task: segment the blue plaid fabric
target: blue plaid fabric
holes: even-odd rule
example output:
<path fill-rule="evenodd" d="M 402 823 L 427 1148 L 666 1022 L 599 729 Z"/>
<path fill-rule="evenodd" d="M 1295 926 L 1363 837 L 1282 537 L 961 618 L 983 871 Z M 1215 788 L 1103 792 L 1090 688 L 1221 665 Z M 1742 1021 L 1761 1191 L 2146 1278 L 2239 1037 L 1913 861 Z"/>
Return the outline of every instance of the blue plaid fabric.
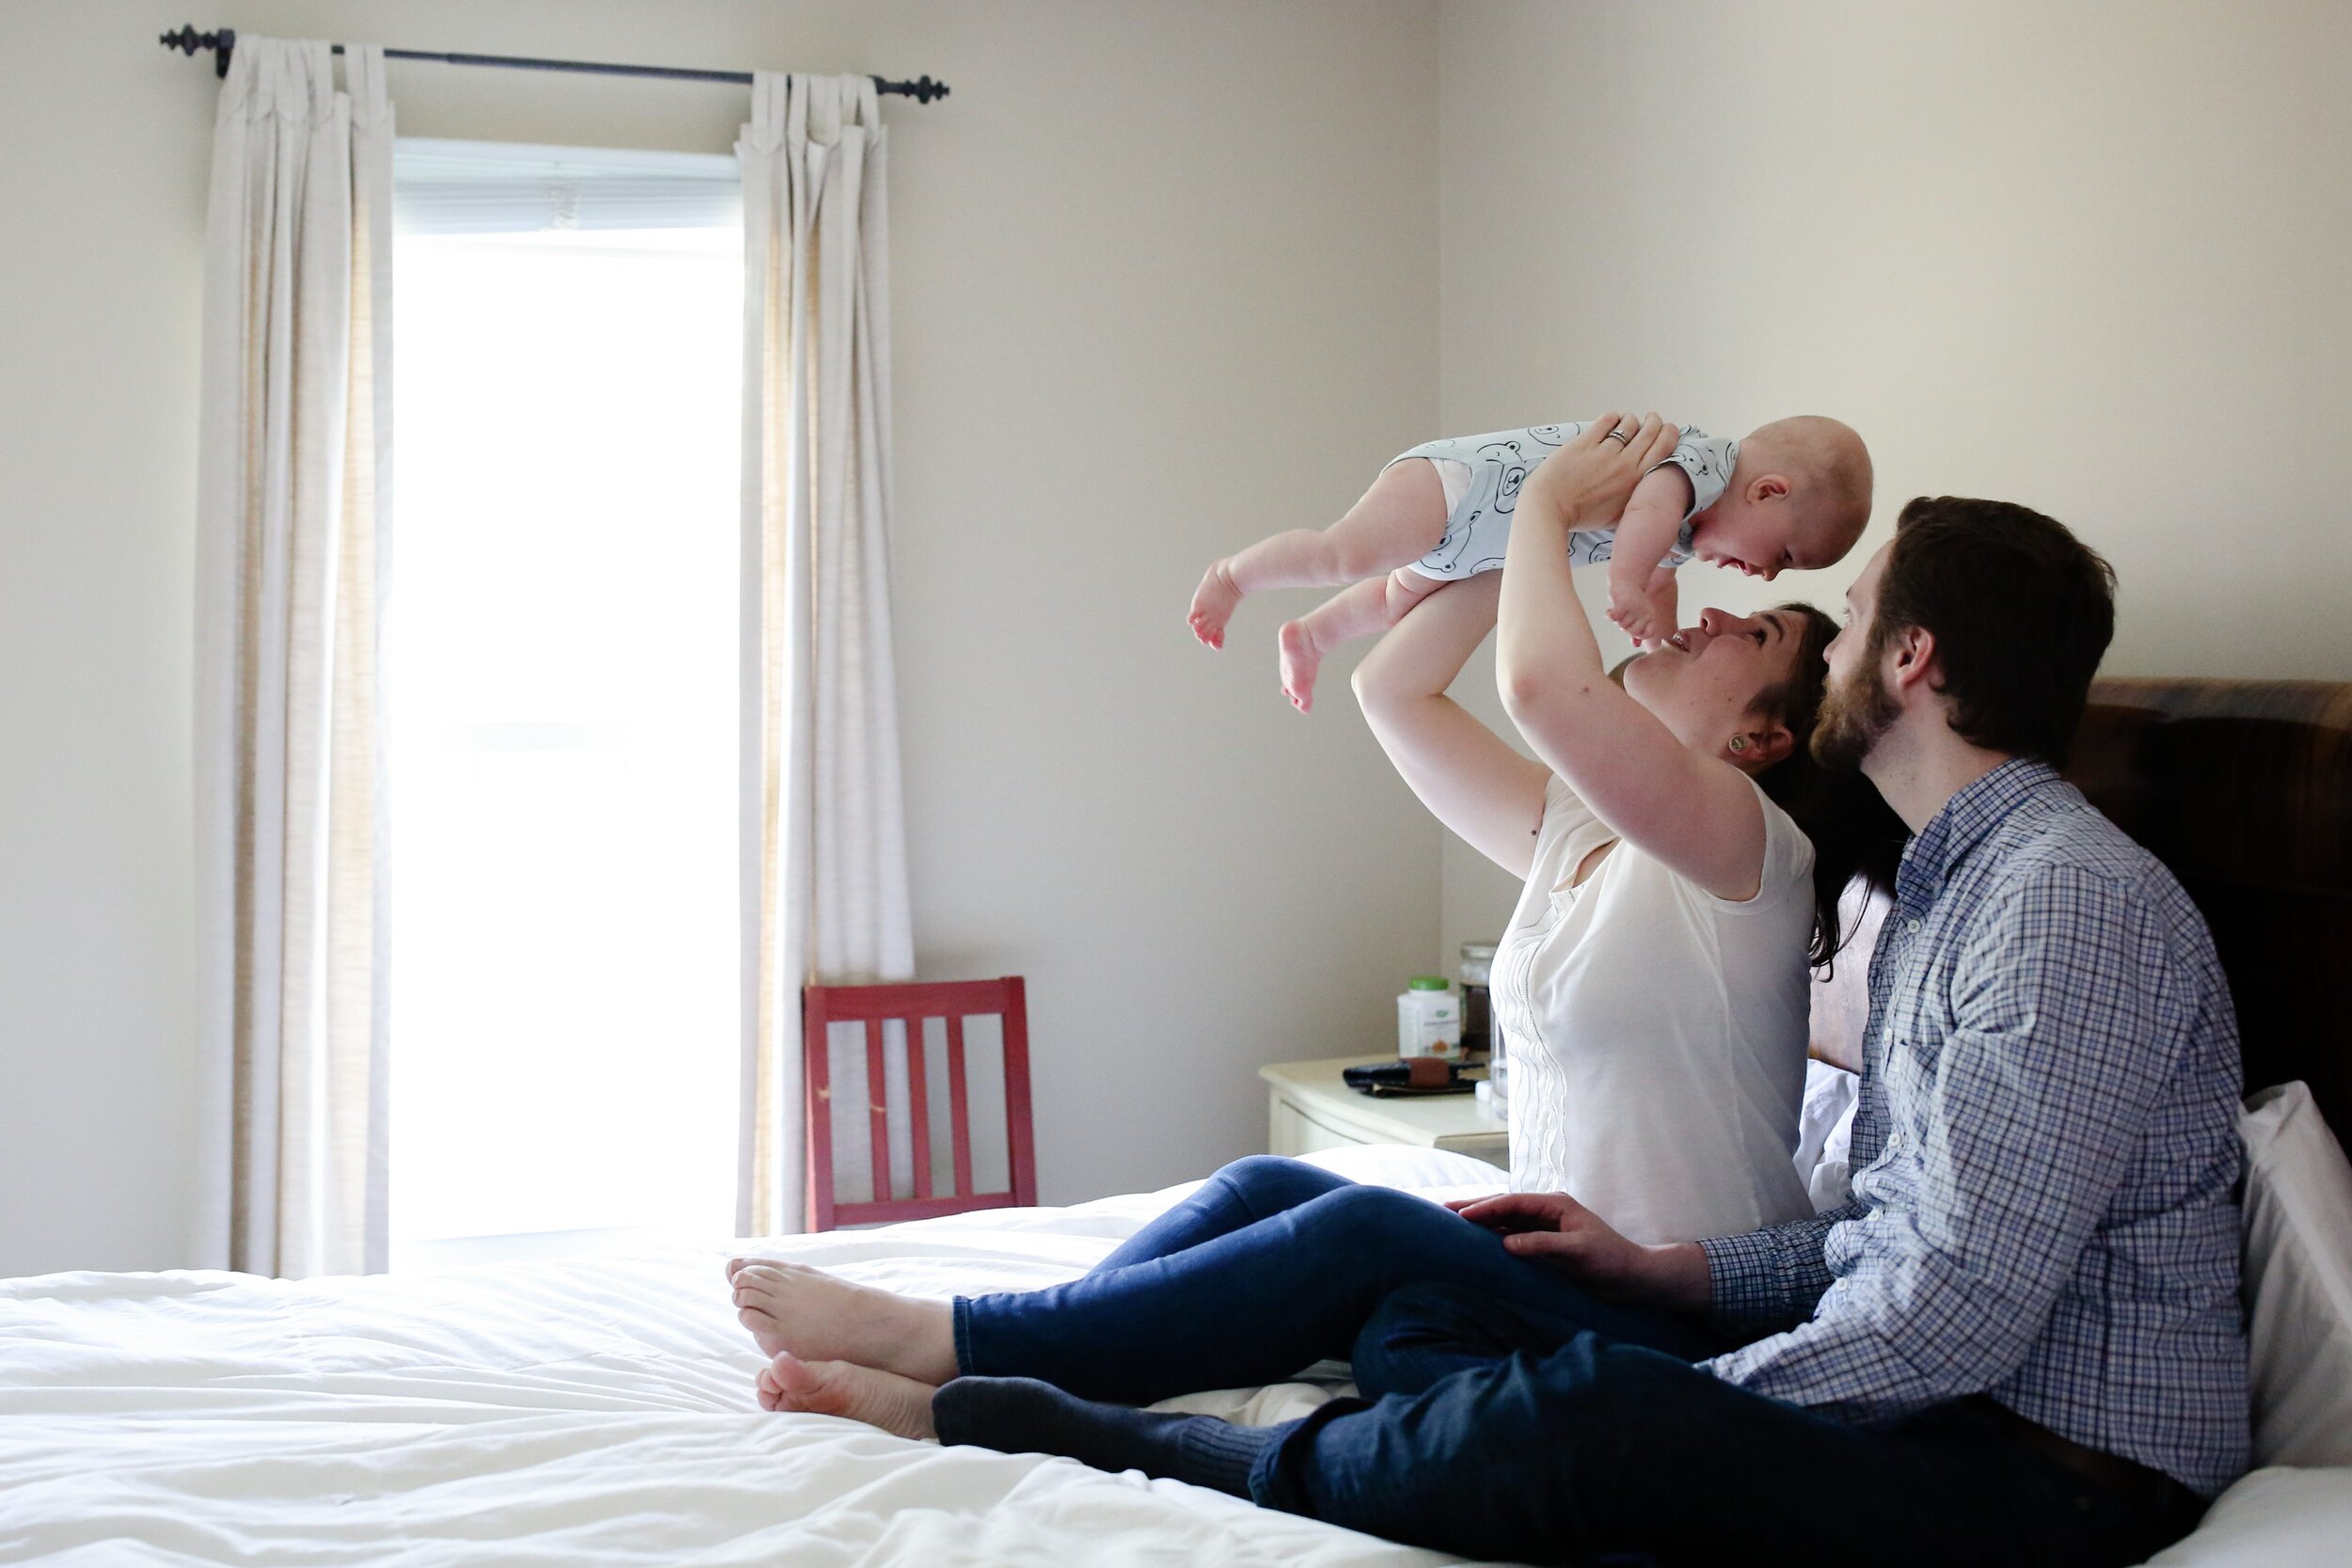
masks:
<path fill-rule="evenodd" d="M 1705 1365 L 1719 1377 L 1752 1390 L 1866 1424 L 1980 1391 L 2074 1441 L 2158 1468 L 2209 1497 L 2245 1470 L 2249 1446 L 2247 1349 L 2239 1307 L 2239 1047 L 2233 1006 L 2203 920 L 2169 872 L 2039 761 L 2013 760 L 1958 792 L 1908 847 L 1871 967 L 1869 1020 L 1851 1143 L 1851 1201 L 1813 1219 L 1705 1242 L 1719 1324 L 1761 1338 Z"/>

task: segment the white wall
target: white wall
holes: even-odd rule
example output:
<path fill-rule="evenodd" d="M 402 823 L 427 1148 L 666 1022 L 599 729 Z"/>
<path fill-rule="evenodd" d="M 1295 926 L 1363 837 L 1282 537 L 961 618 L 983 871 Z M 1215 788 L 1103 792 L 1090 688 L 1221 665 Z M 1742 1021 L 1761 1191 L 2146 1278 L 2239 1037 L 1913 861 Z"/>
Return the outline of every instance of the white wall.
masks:
<path fill-rule="evenodd" d="M 1804 408 L 1852 419 L 1880 462 L 1880 538 L 1909 495 L 1979 492 L 2048 509 L 2111 555 L 2123 579 L 2116 672 L 2352 676 L 2344 531 L 2352 315 L 2340 275 L 2352 224 L 2352 10 L 2328 0 L 1919 0 L 1915 3 L 1251 0 L 808 0 L 790 6 L 613 0 L 232 0 L 199 24 L 489 52 L 940 75 L 958 96 L 892 111 L 901 520 L 896 560 L 919 947 L 928 973 L 1031 976 L 1044 1195 L 1053 1201 L 1195 1174 L 1263 1135 L 1254 1065 L 1380 1039 L 1397 977 L 1502 925 L 1508 883 L 1418 815 L 1339 697 L 1302 721 L 1274 693 L 1271 606 L 1248 607 L 1224 657 L 1189 646 L 1180 610 L 1204 560 L 1271 528 L 1332 515 L 1384 457 L 1426 436 L 1647 403 L 1725 432 Z M 0 81 L 0 1273 L 179 1261 L 190 1135 L 189 623 L 198 292 L 213 78 L 149 40 L 190 18 L 179 1 L 8 0 Z M 411 134 L 724 150 L 745 109 L 739 90 L 393 66 L 401 126 Z M 1684 603 L 1750 607 L 1767 593 L 1692 569 Z M 1855 562 L 1772 589 L 1834 601 Z M 1498 720 L 1483 661 L 1461 690 Z"/>
<path fill-rule="evenodd" d="M 1260 1065 L 1383 1039 L 1399 980 L 1423 966 L 1437 933 L 1438 840 L 1342 701 L 1302 721 L 1276 692 L 1273 606 L 1247 607 L 1223 657 L 1192 646 L 1182 610 L 1204 562 L 1273 528 L 1336 515 L 1384 458 L 1436 428 L 1437 10 L 1433 0 L 1088 4 L 1075 0 L 809 0 L 789 6 L 612 0 L 237 0 L 192 14 L 181 1 L 8 0 L 0 86 L 0 1274 L 182 1262 L 191 1130 L 190 621 L 199 295 L 213 75 L 151 40 L 182 23 L 403 46 L 723 67 L 931 72 L 956 88 L 945 104 L 891 106 L 899 521 L 894 558 L 918 949 L 927 974 L 1029 976 L 1042 1193 L 1049 1202 L 1168 1182 L 1263 1145 Z M 744 89 L 392 65 L 399 127 L 412 135 L 726 150 L 748 106 Z"/>
<path fill-rule="evenodd" d="M 2352 8 L 2333 0 L 1872 0 L 1482 1 L 1443 10 L 1440 422 L 1452 431 L 1645 406 L 1732 435 L 1784 413 L 1832 412 L 1861 428 L 1878 462 L 1877 527 L 1841 568 L 1755 586 L 1700 566 L 1684 573 L 1684 608 L 1805 595 L 1831 607 L 1907 499 L 1922 493 L 1991 495 L 2048 511 L 2109 556 L 2121 581 L 2111 673 L 2352 677 L 2346 499 L 2352 485 L 2352 296 L 2344 282 L 2352 221 Z M 1515 885 L 1449 839 L 1444 923 L 1447 942 L 1501 928 Z"/>

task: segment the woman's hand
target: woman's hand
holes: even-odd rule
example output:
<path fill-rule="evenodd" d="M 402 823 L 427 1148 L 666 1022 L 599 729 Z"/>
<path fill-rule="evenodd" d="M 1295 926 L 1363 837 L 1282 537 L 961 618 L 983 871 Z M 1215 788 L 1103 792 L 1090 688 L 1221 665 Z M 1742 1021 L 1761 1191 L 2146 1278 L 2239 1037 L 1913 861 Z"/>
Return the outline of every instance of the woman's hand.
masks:
<path fill-rule="evenodd" d="M 1518 503 L 1522 515 L 1530 500 L 1555 513 L 1568 529 L 1598 527 L 1617 521 L 1641 479 L 1673 453 L 1680 432 L 1652 411 L 1634 423 L 1612 412 L 1593 420 L 1583 431 L 1536 467 Z"/>
<path fill-rule="evenodd" d="M 1502 577 L 1498 673 L 1506 708 L 1547 762 L 1575 781 L 1513 708 L 1515 694 L 1590 687 L 1601 669 L 1600 654 L 1572 583 L 1567 541 L 1573 530 L 1616 523 L 1645 475 L 1673 451 L 1679 432 L 1653 413 L 1629 425 L 1614 413 L 1602 415 L 1536 467 L 1517 499 Z"/>
<path fill-rule="evenodd" d="M 1500 1233 L 1505 1247 L 1517 1256 L 1551 1263 L 1604 1299 L 1688 1309 L 1703 1308 L 1709 1304 L 1709 1275 L 1704 1252 L 1694 1242 L 1648 1246 L 1626 1239 L 1570 1196 L 1563 1194 L 1516 1193 L 1447 1205 L 1467 1219 Z"/>
<path fill-rule="evenodd" d="M 1568 541 L 1572 529 L 1616 522 L 1645 472 L 1670 455 L 1679 432 L 1652 414 L 1631 426 L 1613 415 L 1603 416 L 1537 467 L 1520 495 L 1510 528 L 1500 595 L 1496 673 L 1503 708 L 1535 752 L 1606 826 L 1681 877 L 1719 898 L 1743 902 L 1761 886 L 1767 837 L 1764 813 L 1750 779 L 1713 752 L 1686 746 L 1674 728 L 1606 676 L 1598 644 L 1572 578 Z"/>

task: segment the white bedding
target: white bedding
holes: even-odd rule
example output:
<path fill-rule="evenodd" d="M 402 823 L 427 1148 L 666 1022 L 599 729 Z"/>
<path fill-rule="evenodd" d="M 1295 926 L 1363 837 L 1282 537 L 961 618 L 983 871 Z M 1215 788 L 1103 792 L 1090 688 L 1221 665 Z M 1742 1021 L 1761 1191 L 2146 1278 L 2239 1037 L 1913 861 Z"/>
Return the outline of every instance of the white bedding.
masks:
<path fill-rule="evenodd" d="M 225 1274 L 63 1275 L 0 1282 L 0 1561 L 87 1564 L 670 1564 L 917 1565 L 1066 1563 L 1388 1568 L 1454 1561 L 1171 1482 L 1100 1474 L 1068 1461 L 907 1443 L 843 1419 L 760 1413 L 750 1391 L 760 1359 L 735 1322 L 721 1275 L 731 1243 L 638 1258 L 481 1267 L 433 1275 L 278 1282 Z M 765 1243 L 756 1249 L 821 1264 L 889 1288 L 940 1296 L 1045 1285 L 1081 1273 L 1186 1188 L 1056 1210 L 1023 1210 Z M 2240 1482 L 2200 1532 L 2161 1557 L 2168 1568 L 2334 1561 L 2352 1512 L 2352 1470 L 2268 1470 Z M 1457 1157 L 1399 1148 L 1341 1150 L 1316 1158 L 1352 1177 L 1454 1196 L 1492 1183 L 1492 1172 Z M 1285 1418 L 1329 1396 L 1329 1386 L 1294 1384 L 1169 1402 L 1260 1421 Z"/>
<path fill-rule="evenodd" d="M 0 1282 L 0 1561 L 173 1564 L 708 1564 L 1216 1563 L 1377 1568 L 1455 1561 L 1174 1483 L 1097 1473 L 1069 1461 L 907 1443 L 843 1419 L 760 1413 L 751 1392 L 760 1358 L 735 1321 L 721 1270 L 730 1243 L 637 1258 L 478 1267 L 433 1275 L 278 1282 L 228 1274 L 62 1275 Z M 1057 1210 L 1005 1211 L 869 1231 L 773 1241 L 755 1249 L 821 1264 L 879 1286 L 935 1296 L 1041 1286 L 1076 1275 L 1187 1188 Z M 1401 1150 L 1343 1152 L 1347 1174 L 1412 1186 L 1494 1173 L 1457 1157 Z M 1181 1402 L 1267 1420 L 1311 1407 L 1328 1389 L 1290 1386 Z"/>

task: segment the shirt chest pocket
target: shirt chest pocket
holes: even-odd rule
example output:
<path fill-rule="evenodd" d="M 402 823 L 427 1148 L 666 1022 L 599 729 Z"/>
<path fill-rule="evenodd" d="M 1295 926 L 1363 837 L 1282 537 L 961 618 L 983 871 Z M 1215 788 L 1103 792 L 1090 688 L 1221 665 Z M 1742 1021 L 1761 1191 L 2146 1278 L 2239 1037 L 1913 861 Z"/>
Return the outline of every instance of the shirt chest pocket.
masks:
<path fill-rule="evenodd" d="M 1915 1121 L 1919 1105 L 1932 1095 L 1934 1085 L 1934 1063 L 1931 1054 L 1922 1050 L 1915 1033 L 1898 1024 L 1887 1042 L 1885 1070 L 1890 1120 L 1895 1130 L 1901 1130 Z"/>
<path fill-rule="evenodd" d="M 1944 1047 L 1954 1027 L 1945 975 L 1931 973 L 1906 977 L 1896 992 L 1883 1048 L 1890 1144 L 1915 1140 L 1924 1132 L 1936 1087 Z"/>

